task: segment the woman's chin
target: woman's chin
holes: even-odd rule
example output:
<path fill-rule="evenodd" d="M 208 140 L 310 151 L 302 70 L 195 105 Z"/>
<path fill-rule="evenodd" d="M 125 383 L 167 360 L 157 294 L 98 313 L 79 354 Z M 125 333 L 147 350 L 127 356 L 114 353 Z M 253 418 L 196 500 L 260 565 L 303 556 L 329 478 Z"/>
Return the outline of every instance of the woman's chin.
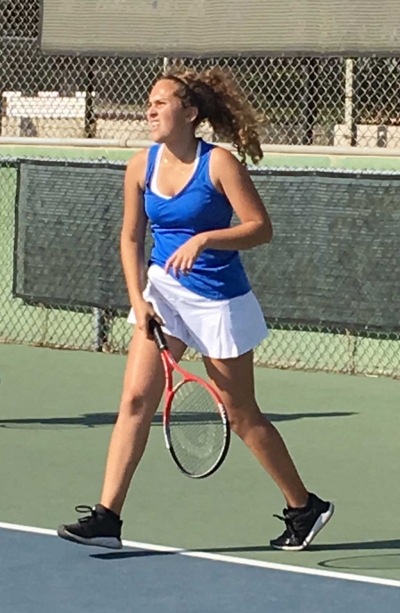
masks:
<path fill-rule="evenodd" d="M 152 131 L 151 132 L 151 137 L 154 142 L 160 144 L 165 142 L 165 135 L 156 130 Z"/>

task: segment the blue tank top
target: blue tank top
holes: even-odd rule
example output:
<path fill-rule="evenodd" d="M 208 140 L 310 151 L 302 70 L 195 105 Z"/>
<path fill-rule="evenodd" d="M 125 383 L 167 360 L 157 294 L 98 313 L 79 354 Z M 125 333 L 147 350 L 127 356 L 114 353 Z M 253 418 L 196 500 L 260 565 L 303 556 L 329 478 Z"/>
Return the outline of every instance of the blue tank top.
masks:
<path fill-rule="evenodd" d="M 149 264 L 156 264 L 163 267 L 171 255 L 192 236 L 202 232 L 230 227 L 233 210 L 227 198 L 217 190 L 210 179 L 209 170 L 210 153 L 214 146 L 199 139 L 195 171 L 191 179 L 179 193 L 172 197 L 166 197 L 159 193 L 156 187 L 156 177 L 162 145 L 153 145 L 149 151 L 144 195 L 145 211 L 150 221 L 153 244 Z M 216 300 L 229 299 L 248 293 L 251 288 L 239 255 L 238 251 L 205 249 L 199 257 L 188 276 L 180 275 L 178 281 L 186 288 L 204 297 Z"/>

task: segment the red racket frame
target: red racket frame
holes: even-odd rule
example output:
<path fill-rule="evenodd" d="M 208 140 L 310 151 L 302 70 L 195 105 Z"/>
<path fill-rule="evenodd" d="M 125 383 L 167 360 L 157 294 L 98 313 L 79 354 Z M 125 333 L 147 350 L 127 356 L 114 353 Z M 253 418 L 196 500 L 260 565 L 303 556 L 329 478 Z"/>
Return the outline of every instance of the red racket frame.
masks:
<path fill-rule="evenodd" d="M 207 477 L 213 474 L 222 464 L 225 459 L 229 449 L 230 441 L 230 428 L 227 413 L 221 398 L 214 388 L 203 379 L 183 369 L 174 359 L 169 349 L 164 335 L 160 325 L 155 319 L 150 320 L 150 328 L 160 353 L 164 369 L 165 377 L 165 399 L 163 415 L 163 427 L 165 442 L 166 446 L 179 469 L 187 476 L 192 478 L 199 479 Z M 203 386 L 213 398 L 224 428 L 224 444 L 217 460 L 210 469 L 200 474 L 191 473 L 184 468 L 176 455 L 171 441 L 170 428 L 170 417 L 173 400 L 175 394 L 182 385 L 187 382 L 194 382 Z M 173 374 L 175 370 L 182 378 L 174 387 L 173 380 Z"/>

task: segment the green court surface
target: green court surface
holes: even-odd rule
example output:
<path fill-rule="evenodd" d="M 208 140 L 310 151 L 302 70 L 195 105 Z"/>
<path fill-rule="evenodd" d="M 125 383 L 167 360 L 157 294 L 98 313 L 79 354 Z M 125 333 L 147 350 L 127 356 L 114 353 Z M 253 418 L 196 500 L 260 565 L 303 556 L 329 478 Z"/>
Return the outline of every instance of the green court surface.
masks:
<path fill-rule="evenodd" d="M 280 492 L 240 441 L 235 438 L 225 464 L 215 475 L 202 481 L 192 481 L 178 472 L 164 447 L 159 415 L 154 421 L 146 453 L 132 484 L 124 512 L 124 538 L 144 543 L 186 548 L 278 563 L 396 580 L 400 580 L 400 535 L 398 522 L 400 446 L 399 382 L 391 379 L 289 371 L 256 368 L 258 402 L 284 436 L 308 488 L 335 502 L 336 512 L 331 522 L 306 553 L 288 553 L 271 551 L 267 543 L 281 531 L 283 525 L 272 514 L 282 512 L 283 502 Z M 74 504 L 95 504 L 99 496 L 108 444 L 119 400 L 126 357 L 77 351 L 65 351 L 13 345 L 0 345 L 0 485 L 0 522 L 54 529 L 59 523 L 75 520 Z M 187 368 L 202 372 L 201 363 L 186 363 Z"/>

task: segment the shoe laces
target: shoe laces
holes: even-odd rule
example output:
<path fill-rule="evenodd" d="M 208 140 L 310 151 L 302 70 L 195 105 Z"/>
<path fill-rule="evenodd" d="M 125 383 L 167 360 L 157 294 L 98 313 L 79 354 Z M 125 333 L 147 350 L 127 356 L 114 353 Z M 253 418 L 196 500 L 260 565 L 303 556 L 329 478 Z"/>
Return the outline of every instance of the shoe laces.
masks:
<path fill-rule="evenodd" d="M 273 516 L 285 522 L 288 531 L 291 536 L 296 536 L 298 532 L 302 532 L 306 528 L 309 520 L 310 512 L 304 508 L 305 509 L 283 509 L 283 517 L 278 515 Z"/>
<path fill-rule="evenodd" d="M 293 520 L 289 515 L 287 515 L 284 510 L 284 515 L 283 517 L 279 515 L 275 514 L 272 516 L 284 522 L 286 526 L 286 530 L 289 535 L 291 536 L 295 536 L 296 532 Z"/>
<path fill-rule="evenodd" d="M 81 523 L 86 523 L 92 520 L 93 518 L 97 516 L 97 512 L 96 512 L 95 508 L 92 507 L 88 505 L 77 505 L 74 510 L 78 513 L 85 513 L 89 514 L 84 517 L 77 519 Z"/>

